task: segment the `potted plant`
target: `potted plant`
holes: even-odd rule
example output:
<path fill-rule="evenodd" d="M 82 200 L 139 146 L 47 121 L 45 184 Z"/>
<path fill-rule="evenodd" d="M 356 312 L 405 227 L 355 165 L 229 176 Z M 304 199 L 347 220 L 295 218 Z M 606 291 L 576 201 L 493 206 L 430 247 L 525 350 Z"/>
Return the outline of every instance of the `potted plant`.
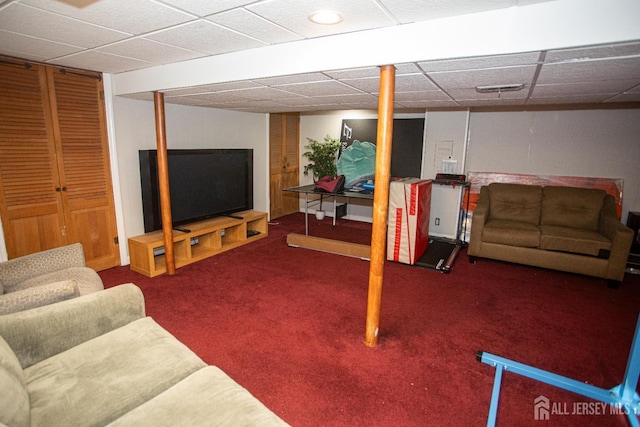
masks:
<path fill-rule="evenodd" d="M 302 154 L 311 162 L 304 166 L 303 172 L 306 177 L 311 170 L 314 182 L 325 176 L 330 176 L 334 179 L 337 175 L 336 157 L 340 144 L 339 139 L 332 138 L 327 134 L 324 139 L 323 143 L 307 137 L 309 144 L 303 147 L 308 150 Z"/>
<path fill-rule="evenodd" d="M 327 134 L 322 143 L 310 138 L 306 138 L 309 144 L 303 147 L 308 151 L 303 152 L 303 156 L 308 158 L 309 163 L 304 166 L 303 172 L 306 177 L 311 170 L 314 182 L 325 176 L 330 176 L 334 179 L 337 175 L 337 171 L 336 160 L 337 152 L 340 147 L 340 140 L 332 138 Z M 320 208 L 316 212 L 316 219 L 322 220 L 325 214 L 322 208 L 322 199 L 320 199 Z"/>

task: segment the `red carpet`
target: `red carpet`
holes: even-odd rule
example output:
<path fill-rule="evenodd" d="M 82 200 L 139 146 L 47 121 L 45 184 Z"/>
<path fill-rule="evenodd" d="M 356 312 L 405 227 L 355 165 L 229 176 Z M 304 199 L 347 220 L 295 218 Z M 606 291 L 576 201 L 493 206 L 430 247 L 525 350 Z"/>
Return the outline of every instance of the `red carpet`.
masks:
<path fill-rule="evenodd" d="M 210 364 L 218 365 L 292 426 L 484 426 L 488 413 L 494 369 L 476 360 L 476 351 L 482 350 L 607 389 L 621 383 L 640 306 L 640 276 L 627 275 L 619 290 L 608 289 L 604 280 L 485 260 L 471 266 L 463 250 L 450 274 L 389 262 L 385 263 L 379 345 L 373 349 L 364 346 L 364 333 L 369 263 L 358 259 L 286 246 L 288 232 L 304 232 L 304 216 L 297 214 L 274 220 L 267 238 L 183 268 L 173 276 L 165 275 L 152 279 L 130 271 L 127 266 L 100 272 L 107 288 L 125 282 L 137 283 L 145 294 L 148 313 Z M 504 426 L 627 426 L 623 415 L 589 415 L 552 413 L 549 421 L 534 420 L 534 399 L 542 395 L 571 412 L 574 404 L 588 399 L 509 373 L 504 374 L 497 424 Z M 310 217 L 311 234 L 366 243 L 370 233 L 369 225 L 341 220 L 334 230 L 328 217 L 321 223 Z"/>

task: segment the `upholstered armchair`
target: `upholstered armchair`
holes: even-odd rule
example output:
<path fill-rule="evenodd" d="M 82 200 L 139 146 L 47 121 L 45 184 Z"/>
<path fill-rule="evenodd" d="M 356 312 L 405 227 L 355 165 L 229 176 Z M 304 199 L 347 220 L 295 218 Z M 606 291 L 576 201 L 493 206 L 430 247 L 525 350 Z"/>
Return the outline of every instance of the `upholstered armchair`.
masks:
<path fill-rule="evenodd" d="M 24 256 L 0 263 L 0 314 L 7 314 L 57 302 L 98 291 L 104 289 L 102 281 L 97 273 L 92 269 L 87 267 L 81 243 L 77 243 Z"/>

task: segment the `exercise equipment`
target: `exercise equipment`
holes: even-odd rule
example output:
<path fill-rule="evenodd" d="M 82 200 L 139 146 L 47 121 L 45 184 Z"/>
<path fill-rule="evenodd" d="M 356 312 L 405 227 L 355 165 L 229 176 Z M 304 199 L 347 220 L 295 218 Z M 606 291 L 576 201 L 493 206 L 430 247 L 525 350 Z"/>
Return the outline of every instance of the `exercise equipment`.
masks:
<path fill-rule="evenodd" d="M 610 389 L 604 389 L 517 362 L 482 351 L 478 351 L 476 360 L 491 365 L 496 369 L 488 418 L 486 426 L 494 426 L 496 421 L 501 382 L 503 372 L 507 371 L 549 384 L 613 406 L 618 409 L 619 413 L 627 414 L 631 427 L 640 427 L 639 417 L 640 413 L 640 397 L 637 392 L 638 381 L 640 374 L 640 315 L 639 315 L 624 377 L 621 384 Z"/>

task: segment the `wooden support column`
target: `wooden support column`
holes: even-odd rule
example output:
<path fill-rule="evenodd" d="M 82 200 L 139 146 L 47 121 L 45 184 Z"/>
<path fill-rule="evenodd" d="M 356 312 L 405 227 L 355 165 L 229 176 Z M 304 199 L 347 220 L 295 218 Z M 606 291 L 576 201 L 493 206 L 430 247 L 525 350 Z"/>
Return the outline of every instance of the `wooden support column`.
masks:
<path fill-rule="evenodd" d="M 160 203 L 165 253 L 165 259 L 167 274 L 171 275 L 175 274 L 175 264 L 173 238 L 171 207 L 167 150 L 164 102 L 164 94 L 155 90 L 154 95 L 155 115 L 156 127 L 158 174 L 160 197 Z"/>
<path fill-rule="evenodd" d="M 393 121 L 395 81 L 395 67 L 391 65 L 381 66 L 377 130 L 376 153 L 375 187 L 373 209 L 373 217 L 367 310 L 365 338 L 365 344 L 370 347 L 377 347 L 379 332 L 379 324 L 384 264 L 386 257 L 386 243 L 388 208 Z"/>

